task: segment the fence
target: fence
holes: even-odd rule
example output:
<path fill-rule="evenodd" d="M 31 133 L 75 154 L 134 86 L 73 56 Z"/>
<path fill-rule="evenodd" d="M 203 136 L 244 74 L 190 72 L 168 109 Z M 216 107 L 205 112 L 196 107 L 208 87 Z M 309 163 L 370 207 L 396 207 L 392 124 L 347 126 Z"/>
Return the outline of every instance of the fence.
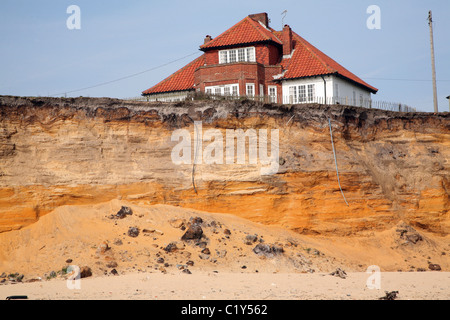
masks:
<path fill-rule="evenodd" d="M 320 96 L 311 98 L 309 97 L 303 99 L 293 96 L 250 96 L 228 95 L 222 95 L 208 94 L 201 92 L 196 92 L 185 96 L 184 98 L 188 100 L 244 100 L 249 99 L 269 103 L 292 104 L 321 104 L 334 105 L 338 104 L 348 106 L 352 106 L 377 109 L 399 112 L 417 112 L 416 108 L 411 107 L 405 104 L 396 102 L 380 101 L 376 101 L 364 98 L 354 99 L 346 97 L 329 97 L 325 98 Z M 139 97 L 133 97 L 124 99 L 125 100 L 140 101 L 152 101 L 156 98 L 150 99 L 144 95 Z M 162 97 L 160 101 L 163 102 L 169 102 L 180 101 L 179 97 L 178 97 L 172 101 L 166 97 Z"/>

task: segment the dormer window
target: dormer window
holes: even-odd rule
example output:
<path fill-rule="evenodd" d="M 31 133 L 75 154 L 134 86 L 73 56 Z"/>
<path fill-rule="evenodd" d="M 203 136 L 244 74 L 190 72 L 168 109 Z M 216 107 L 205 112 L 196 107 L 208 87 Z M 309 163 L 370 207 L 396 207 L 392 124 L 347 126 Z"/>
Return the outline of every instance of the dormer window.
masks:
<path fill-rule="evenodd" d="M 246 47 L 248 48 L 243 48 L 224 50 L 219 51 L 219 63 L 221 64 L 237 62 L 256 62 L 255 55 L 255 47 Z"/>

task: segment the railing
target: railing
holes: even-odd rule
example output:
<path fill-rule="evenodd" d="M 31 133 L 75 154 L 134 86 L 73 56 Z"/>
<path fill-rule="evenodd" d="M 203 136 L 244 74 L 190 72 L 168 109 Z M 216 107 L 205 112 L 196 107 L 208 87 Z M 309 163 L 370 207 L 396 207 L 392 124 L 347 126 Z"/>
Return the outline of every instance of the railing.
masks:
<path fill-rule="evenodd" d="M 411 107 L 405 104 L 396 102 L 380 101 L 375 101 L 371 99 L 351 99 L 347 97 L 327 97 L 327 100 L 323 97 L 306 98 L 301 101 L 293 96 L 257 96 L 223 95 L 208 94 L 201 92 L 194 92 L 187 95 L 186 100 L 253 100 L 267 103 L 290 104 L 321 104 L 334 105 L 339 104 L 347 106 L 352 106 L 377 109 L 399 112 L 417 112 L 416 108 Z M 124 99 L 122 100 L 143 101 L 149 101 L 149 98 L 145 96 L 141 96 L 137 97 L 133 97 Z"/>
<path fill-rule="evenodd" d="M 395 102 L 381 101 L 375 101 L 371 99 L 363 98 L 358 99 L 354 99 L 346 97 L 327 97 L 327 100 L 323 97 L 306 98 L 301 101 L 297 97 L 297 101 L 294 96 L 283 96 L 283 104 L 324 104 L 339 104 L 348 106 L 352 106 L 368 108 L 380 109 L 389 111 L 406 112 L 417 112 L 417 110 L 405 104 Z"/>

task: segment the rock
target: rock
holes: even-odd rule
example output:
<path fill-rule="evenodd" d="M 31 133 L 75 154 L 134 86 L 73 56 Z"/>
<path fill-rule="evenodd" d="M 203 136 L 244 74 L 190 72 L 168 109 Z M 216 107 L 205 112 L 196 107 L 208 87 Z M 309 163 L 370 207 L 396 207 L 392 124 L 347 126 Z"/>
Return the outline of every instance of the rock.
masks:
<path fill-rule="evenodd" d="M 142 232 L 146 234 L 144 235 L 155 234 L 164 235 L 164 233 L 162 231 L 154 229 L 143 229 Z"/>
<path fill-rule="evenodd" d="M 172 219 L 168 221 L 170 222 L 169 223 L 172 227 L 176 228 L 181 229 L 181 228 L 186 226 L 186 220 L 184 219 Z"/>
<path fill-rule="evenodd" d="M 169 253 L 172 252 L 176 252 L 178 249 L 176 242 L 172 242 L 164 248 L 165 251 Z"/>
<path fill-rule="evenodd" d="M 224 229 L 224 234 L 227 235 L 231 235 L 231 231 L 228 229 Z"/>
<path fill-rule="evenodd" d="M 103 242 L 100 246 L 98 246 L 96 253 L 99 254 L 104 254 L 109 250 L 111 249 L 108 244 L 107 242 Z"/>
<path fill-rule="evenodd" d="M 441 271 L 441 269 L 440 265 L 436 264 L 431 264 L 431 262 L 428 266 L 429 269 L 433 271 Z"/>
<path fill-rule="evenodd" d="M 337 268 L 336 271 L 335 271 L 329 274 L 331 275 L 339 277 L 343 279 L 346 279 L 347 275 L 345 271 L 339 268 Z"/>
<path fill-rule="evenodd" d="M 211 253 L 209 249 L 210 248 L 205 248 L 200 252 L 207 255 L 210 255 Z"/>
<path fill-rule="evenodd" d="M 22 281 L 24 277 L 24 275 L 22 274 L 16 277 L 16 279 L 17 282 L 22 282 Z"/>
<path fill-rule="evenodd" d="M 186 262 L 186 265 L 189 266 L 193 266 L 194 265 L 194 261 L 190 260 Z"/>
<path fill-rule="evenodd" d="M 194 217 L 193 219 L 191 216 L 189 223 L 192 225 L 201 225 L 203 222 L 202 218 L 198 217 Z"/>
<path fill-rule="evenodd" d="M 133 237 L 137 237 L 139 234 L 139 229 L 135 227 L 130 227 L 128 231 L 128 236 Z"/>
<path fill-rule="evenodd" d="M 7 276 L 7 275 L 4 271 L 0 276 L 0 278 L 6 278 Z"/>
<path fill-rule="evenodd" d="M 57 275 L 55 271 L 51 271 L 49 277 L 50 278 L 55 278 Z"/>
<path fill-rule="evenodd" d="M 397 291 L 390 291 L 392 292 L 385 291 L 385 295 L 384 297 L 380 297 L 379 300 L 394 300 L 396 299 L 399 292 Z"/>
<path fill-rule="evenodd" d="M 245 244 L 247 245 L 251 245 L 255 243 L 258 239 L 257 235 L 247 235 L 244 241 Z"/>
<path fill-rule="evenodd" d="M 69 264 L 73 262 L 73 260 L 71 259 L 67 259 L 65 262 Z"/>
<path fill-rule="evenodd" d="M 223 250 L 219 251 L 216 249 L 216 253 L 217 257 L 222 258 L 224 258 L 227 254 L 227 250 Z"/>
<path fill-rule="evenodd" d="M 159 271 L 160 271 L 165 274 L 167 273 L 167 271 L 162 265 L 159 269 Z"/>
<path fill-rule="evenodd" d="M 271 258 L 283 253 L 284 251 L 284 249 L 283 248 L 278 246 L 265 244 L 259 243 L 253 250 L 254 253 L 258 255 L 262 255 Z"/>
<path fill-rule="evenodd" d="M 123 219 L 128 215 L 132 215 L 133 212 L 132 212 L 131 208 L 124 206 L 122 206 L 120 210 L 116 213 L 115 217 L 118 219 Z"/>
<path fill-rule="evenodd" d="M 157 259 L 157 263 L 162 263 L 160 264 L 164 263 L 165 259 L 164 261 L 164 258 L 160 257 Z"/>
<path fill-rule="evenodd" d="M 190 270 L 188 269 L 184 269 L 183 268 L 182 273 L 191 274 L 192 274 Z"/>
<path fill-rule="evenodd" d="M 200 225 L 196 224 L 192 224 L 186 231 L 182 237 L 181 236 L 181 240 L 185 241 L 192 240 L 199 240 L 201 239 L 203 235 L 203 231 Z"/>
<path fill-rule="evenodd" d="M 80 277 L 82 278 L 86 278 L 92 276 L 92 271 L 90 267 L 85 266 L 80 269 Z"/>
<path fill-rule="evenodd" d="M 199 253 L 199 258 L 203 260 L 207 260 L 211 257 L 209 256 L 211 255 L 202 253 L 200 255 Z"/>
<path fill-rule="evenodd" d="M 116 238 L 113 243 L 113 244 L 118 246 L 123 245 L 123 243 L 121 239 Z"/>
<path fill-rule="evenodd" d="M 415 244 L 418 242 L 423 240 L 422 236 L 418 233 L 415 229 L 403 222 L 400 222 L 397 226 L 396 232 L 399 233 L 399 238 L 405 240 L 405 244 L 410 243 Z"/>
<path fill-rule="evenodd" d="M 106 266 L 106 267 L 111 268 L 116 268 L 118 265 L 116 261 L 111 261 L 107 263 Z"/>
<path fill-rule="evenodd" d="M 114 275 L 119 275 L 116 269 L 113 269 L 109 272 Z"/>

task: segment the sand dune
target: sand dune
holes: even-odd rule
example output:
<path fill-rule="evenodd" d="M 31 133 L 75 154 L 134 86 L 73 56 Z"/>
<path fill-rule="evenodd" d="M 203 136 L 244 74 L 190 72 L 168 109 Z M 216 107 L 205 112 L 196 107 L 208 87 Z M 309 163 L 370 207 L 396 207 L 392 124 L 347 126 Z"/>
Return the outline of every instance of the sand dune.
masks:
<path fill-rule="evenodd" d="M 325 238 L 304 236 L 281 228 L 257 224 L 233 215 L 206 212 L 164 205 L 137 205 L 124 201 L 114 200 L 109 202 L 92 206 L 64 206 L 43 217 L 36 223 L 22 229 L 0 234 L 0 275 L 23 274 L 22 284 L 13 284 L 6 278 L 0 288 L 0 294 L 15 294 L 17 287 L 35 292 L 35 298 L 57 298 L 58 286 L 64 286 L 67 275 L 63 272 L 69 265 L 88 266 L 92 271 L 93 276 L 83 280 L 86 286 L 95 283 L 103 288 L 100 292 L 68 293 L 59 298 L 136 298 L 125 289 L 116 291 L 108 289 L 112 280 L 118 289 L 125 283 L 136 281 L 135 287 L 148 276 L 161 284 L 179 279 L 180 293 L 173 295 L 165 288 L 159 298 L 203 298 L 196 291 L 191 294 L 184 290 L 186 277 L 200 277 L 197 283 L 203 283 L 202 277 L 214 277 L 227 293 L 227 297 L 269 299 L 290 298 L 288 286 L 267 292 L 267 297 L 263 297 L 255 283 L 259 281 L 267 282 L 273 277 L 280 277 L 280 283 L 288 283 L 291 276 L 300 281 L 322 284 L 324 292 L 306 294 L 305 287 L 297 288 L 296 298 L 342 298 L 337 289 L 329 289 L 328 285 L 339 281 L 348 290 L 351 297 L 374 298 L 376 293 L 368 293 L 363 283 L 368 276 L 365 272 L 369 265 L 378 265 L 381 272 L 429 270 L 428 263 L 440 265 L 442 271 L 449 271 L 449 238 L 439 238 L 403 225 L 378 233 L 369 234 L 365 237 Z M 428 279 L 436 284 L 433 290 L 423 291 L 415 286 L 406 297 L 427 297 L 421 294 L 426 292 L 429 298 L 449 298 L 449 273 L 435 272 L 415 272 L 405 280 L 418 282 Z M 182 237 L 194 222 L 196 217 L 203 233 L 202 239 L 182 241 Z M 348 279 L 360 279 L 352 285 L 359 289 L 351 288 L 351 282 L 328 275 L 338 267 L 350 274 Z M 233 292 L 233 281 L 248 274 L 250 287 Z M 222 295 L 205 280 L 205 288 L 211 299 L 220 299 Z M 120 219 L 113 219 L 123 206 L 131 208 L 132 214 Z M 139 233 L 135 238 L 127 233 L 131 227 L 137 228 Z M 147 293 L 137 298 L 154 298 L 152 293 Z M 273 250 L 263 251 L 255 249 L 259 245 Z M 419 234 L 420 240 L 409 238 L 405 236 Z M 40 278 L 44 282 L 26 283 Z M 389 276 L 393 282 L 396 272 Z M 362 289 L 361 294 L 351 291 Z M 118 275 L 111 273 L 114 268 Z"/>

